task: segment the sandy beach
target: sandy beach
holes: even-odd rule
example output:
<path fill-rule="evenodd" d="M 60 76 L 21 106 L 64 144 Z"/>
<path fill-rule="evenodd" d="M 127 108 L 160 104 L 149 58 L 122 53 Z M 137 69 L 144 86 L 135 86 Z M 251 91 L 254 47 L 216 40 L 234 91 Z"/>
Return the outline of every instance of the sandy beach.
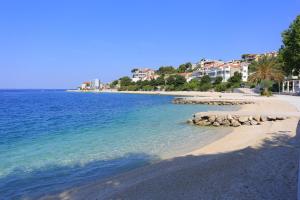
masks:
<path fill-rule="evenodd" d="M 239 112 L 266 113 L 274 112 L 293 116 L 285 120 L 273 122 L 266 122 L 258 126 L 241 126 L 233 129 L 231 133 L 220 139 L 208 145 L 180 156 L 158 162 L 114 177 L 71 189 L 53 196 L 46 196 L 41 199 L 297 199 L 297 178 L 299 157 L 300 129 L 298 122 L 300 97 L 277 96 L 268 98 L 248 94 L 197 92 L 168 92 L 168 95 L 185 96 L 201 96 L 213 98 L 252 99 L 256 104 L 241 105 Z"/>

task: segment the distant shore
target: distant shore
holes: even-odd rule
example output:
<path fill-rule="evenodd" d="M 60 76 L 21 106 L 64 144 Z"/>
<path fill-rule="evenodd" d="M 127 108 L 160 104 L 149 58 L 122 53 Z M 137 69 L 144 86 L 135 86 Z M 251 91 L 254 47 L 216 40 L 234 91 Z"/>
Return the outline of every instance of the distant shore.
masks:
<path fill-rule="evenodd" d="M 108 90 L 95 91 L 91 90 L 89 91 L 75 90 L 67 90 L 65 91 L 70 92 L 95 93 L 111 93 L 130 94 L 142 94 L 157 95 L 161 95 L 180 96 L 189 96 L 196 97 L 194 96 L 205 97 L 245 97 L 245 94 L 241 93 L 218 92 L 213 92 L 207 91 L 209 92 L 195 91 L 128 91 Z M 249 94 L 247 95 L 254 96 L 259 96 L 256 94 Z"/>
<path fill-rule="evenodd" d="M 221 199 L 226 196 L 232 199 L 238 199 L 247 196 L 247 199 L 296 199 L 297 191 L 297 173 L 298 169 L 299 153 L 296 147 L 300 140 L 296 135 L 297 131 L 297 124 L 299 120 L 297 117 L 292 117 L 286 120 L 278 122 L 268 122 L 259 126 L 242 126 L 234 129 L 231 133 L 220 139 L 203 147 L 181 156 L 166 160 L 119 175 L 105 180 L 71 189 L 59 194 L 59 197 L 69 199 L 115 199 L 119 198 L 124 199 L 178 199 L 182 198 L 189 199 Z M 249 104 L 240 106 L 240 111 L 251 112 L 268 112 L 276 110 L 277 113 L 300 113 L 297 108 L 281 98 L 275 97 L 267 98 L 251 96 L 240 94 L 221 93 L 228 98 L 250 98 L 255 101 L 255 104 Z M 165 94 L 179 96 L 204 96 L 215 97 L 220 95 L 220 93 L 184 92 L 117 92 L 120 93 L 149 94 Z M 291 101 L 300 101 L 296 98 Z M 213 183 L 214 187 L 210 187 Z"/>

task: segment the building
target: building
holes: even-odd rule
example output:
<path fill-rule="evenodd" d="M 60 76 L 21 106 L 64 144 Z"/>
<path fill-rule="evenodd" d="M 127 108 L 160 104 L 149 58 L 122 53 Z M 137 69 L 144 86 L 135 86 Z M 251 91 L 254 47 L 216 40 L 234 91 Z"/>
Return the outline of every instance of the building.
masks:
<path fill-rule="evenodd" d="M 208 75 L 211 79 L 213 81 L 218 77 L 222 77 L 223 81 L 223 82 L 227 82 L 229 78 L 233 76 L 235 72 L 238 72 L 242 74 L 242 81 L 247 81 L 248 79 L 248 66 L 249 64 L 245 62 L 233 61 L 235 62 L 230 61 L 222 64 L 220 62 L 206 65 L 206 67 L 200 68 L 194 72 L 193 71 L 192 78 L 190 79 L 196 78 L 200 78 L 204 76 L 204 75 Z"/>
<path fill-rule="evenodd" d="M 278 52 L 274 51 L 270 51 L 272 52 L 268 52 L 260 54 L 244 54 L 241 56 L 244 61 L 249 62 L 257 61 L 262 57 L 264 56 L 269 57 L 276 57 L 278 56 Z"/>
<path fill-rule="evenodd" d="M 90 90 L 90 82 L 83 82 L 80 87 L 80 90 Z"/>
<path fill-rule="evenodd" d="M 100 85 L 101 87 L 101 83 L 99 79 L 95 79 L 91 81 L 90 84 L 91 88 L 89 89 L 96 90 L 101 88 Z"/>
<path fill-rule="evenodd" d="M 155 77 L 155 71 L 151 69 L 145 68 L 138 68 L 140 69 L 136 69 L 132 70 L 132 80 L 133 82 L 142 81 L 148 80 L 155 79 L 156 75 Z"/>
<path fill-rule="evenodd" d="M 224 62 L 220 60 L 208 60 L 204 59 L 200 61 L 199 64 L 200 68 L 207 68 L 216 67 L 220 66 L 224 64 Z"/>
<path fill-rule="evenodd" d="M 241 75 L 242 73 L 242 81 L 244 82 L 248 81 L 249 71 L 248 72 L 249 64 L 250 63 L 242 62 L 241 64 L 240 71 Z"/>
<path fill-rule="evenodd" d="M 177 74 L 185 78 L 188 83 L 191 79 L 192 81 L 192 72 L 186 72 L 182 73 L 179 73 Z"/>
<path fill-rule="evenodd" d="M 102 87 L 102 85 L 99 79 L 93 79 L 95 80 L 83 82 L 79 88 L 81 90 L 100 90 Z"/>
<path fill-rule="evenodd" d="M 300 92 L 300 76 L 288 76 L 290 77 L 286 77 L 284 81 L 283 81 L 280 89 L 282 93 L 293 94 L 298 94 L 299 96 Z"/>

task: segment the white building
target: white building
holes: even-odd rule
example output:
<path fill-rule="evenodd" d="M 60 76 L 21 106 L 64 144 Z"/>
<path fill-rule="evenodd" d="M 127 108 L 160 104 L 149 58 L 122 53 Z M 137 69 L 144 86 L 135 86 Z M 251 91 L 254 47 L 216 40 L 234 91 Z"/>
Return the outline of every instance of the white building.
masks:
<path fill-rule="evenodd" d="M 212 80 L 213 82 L 216 78 L 217 77 L 221 77 L 223 78 L 223 82 L 227 82 L 229 78 L 233 76 L 235 72 L 238 72 L 242 74 L 242 81 L 247 81 L 248 79 L 248 63 L 230 62 L 225 63 L 221 64 L 220 62 L 216 63 L 210 63 L 204 67 L 202 68 L 200 68 L 192 74 L 192 78 L 200 78 L 204 76 L 204 75 L 208 75 Z"/>
<path fill-rule="evenodd" d="M 91 81 L 90 85 L 91 89 L 100 89 L 100 87 L 101 83 L 99 79 L 95 79 Z"/>
<path fill-rule="evenodd" d="M 155 71 L 151 69 L 145 68 L 139 68 L 141 69 L 136 69 L 132 71 L 132 81 L 134 82 L 141 81 L 150 80 L 155 78 Z"/>
<path fill-rule="evenodd" d="M 300 94 L 300 75 L 298 76 L 292 76 L 286 77 L 284 81 L 283 80 L 281 87 L 280 85 L 281 89 L 280 87 L 281 92 L 289 94 Z"/>
<path fill-rule="evenodd" d="M 242 81 L 246 82 L 247 80 L 248 82 L 248 73 L 249 75 L 248 68 L 249 64 L 244 62 L 242 64 L 241 62 L 241 66 L 240 70 L 242 71 L 240 71 L 242 75 Z"/>

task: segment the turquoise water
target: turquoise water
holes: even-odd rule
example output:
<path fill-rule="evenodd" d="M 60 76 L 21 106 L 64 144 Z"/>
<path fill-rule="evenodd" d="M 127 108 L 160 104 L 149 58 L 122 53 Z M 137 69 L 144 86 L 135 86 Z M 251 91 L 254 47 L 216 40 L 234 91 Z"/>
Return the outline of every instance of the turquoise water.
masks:
<path fill-rule="evenodd" d="M 175 105 L 171 103 L 173 97 L 167 96 L 120 94 L 71 93 L 54 90 L 0 90 L 0 197 L 4 199 L 22 198 L 27 197 L 31 198 L 65 189 L 86 182 L 107 177 L 136 167 L 145 165 L 154 161 L 191 151 L 226 134 L 226 132 L 217 131 L 212 128 L 202 128 L 189 125 L 184 122 L 195 112 L 220 109 L 233 109 L 229 107 L 222 107 L 199 105 Z"/>

